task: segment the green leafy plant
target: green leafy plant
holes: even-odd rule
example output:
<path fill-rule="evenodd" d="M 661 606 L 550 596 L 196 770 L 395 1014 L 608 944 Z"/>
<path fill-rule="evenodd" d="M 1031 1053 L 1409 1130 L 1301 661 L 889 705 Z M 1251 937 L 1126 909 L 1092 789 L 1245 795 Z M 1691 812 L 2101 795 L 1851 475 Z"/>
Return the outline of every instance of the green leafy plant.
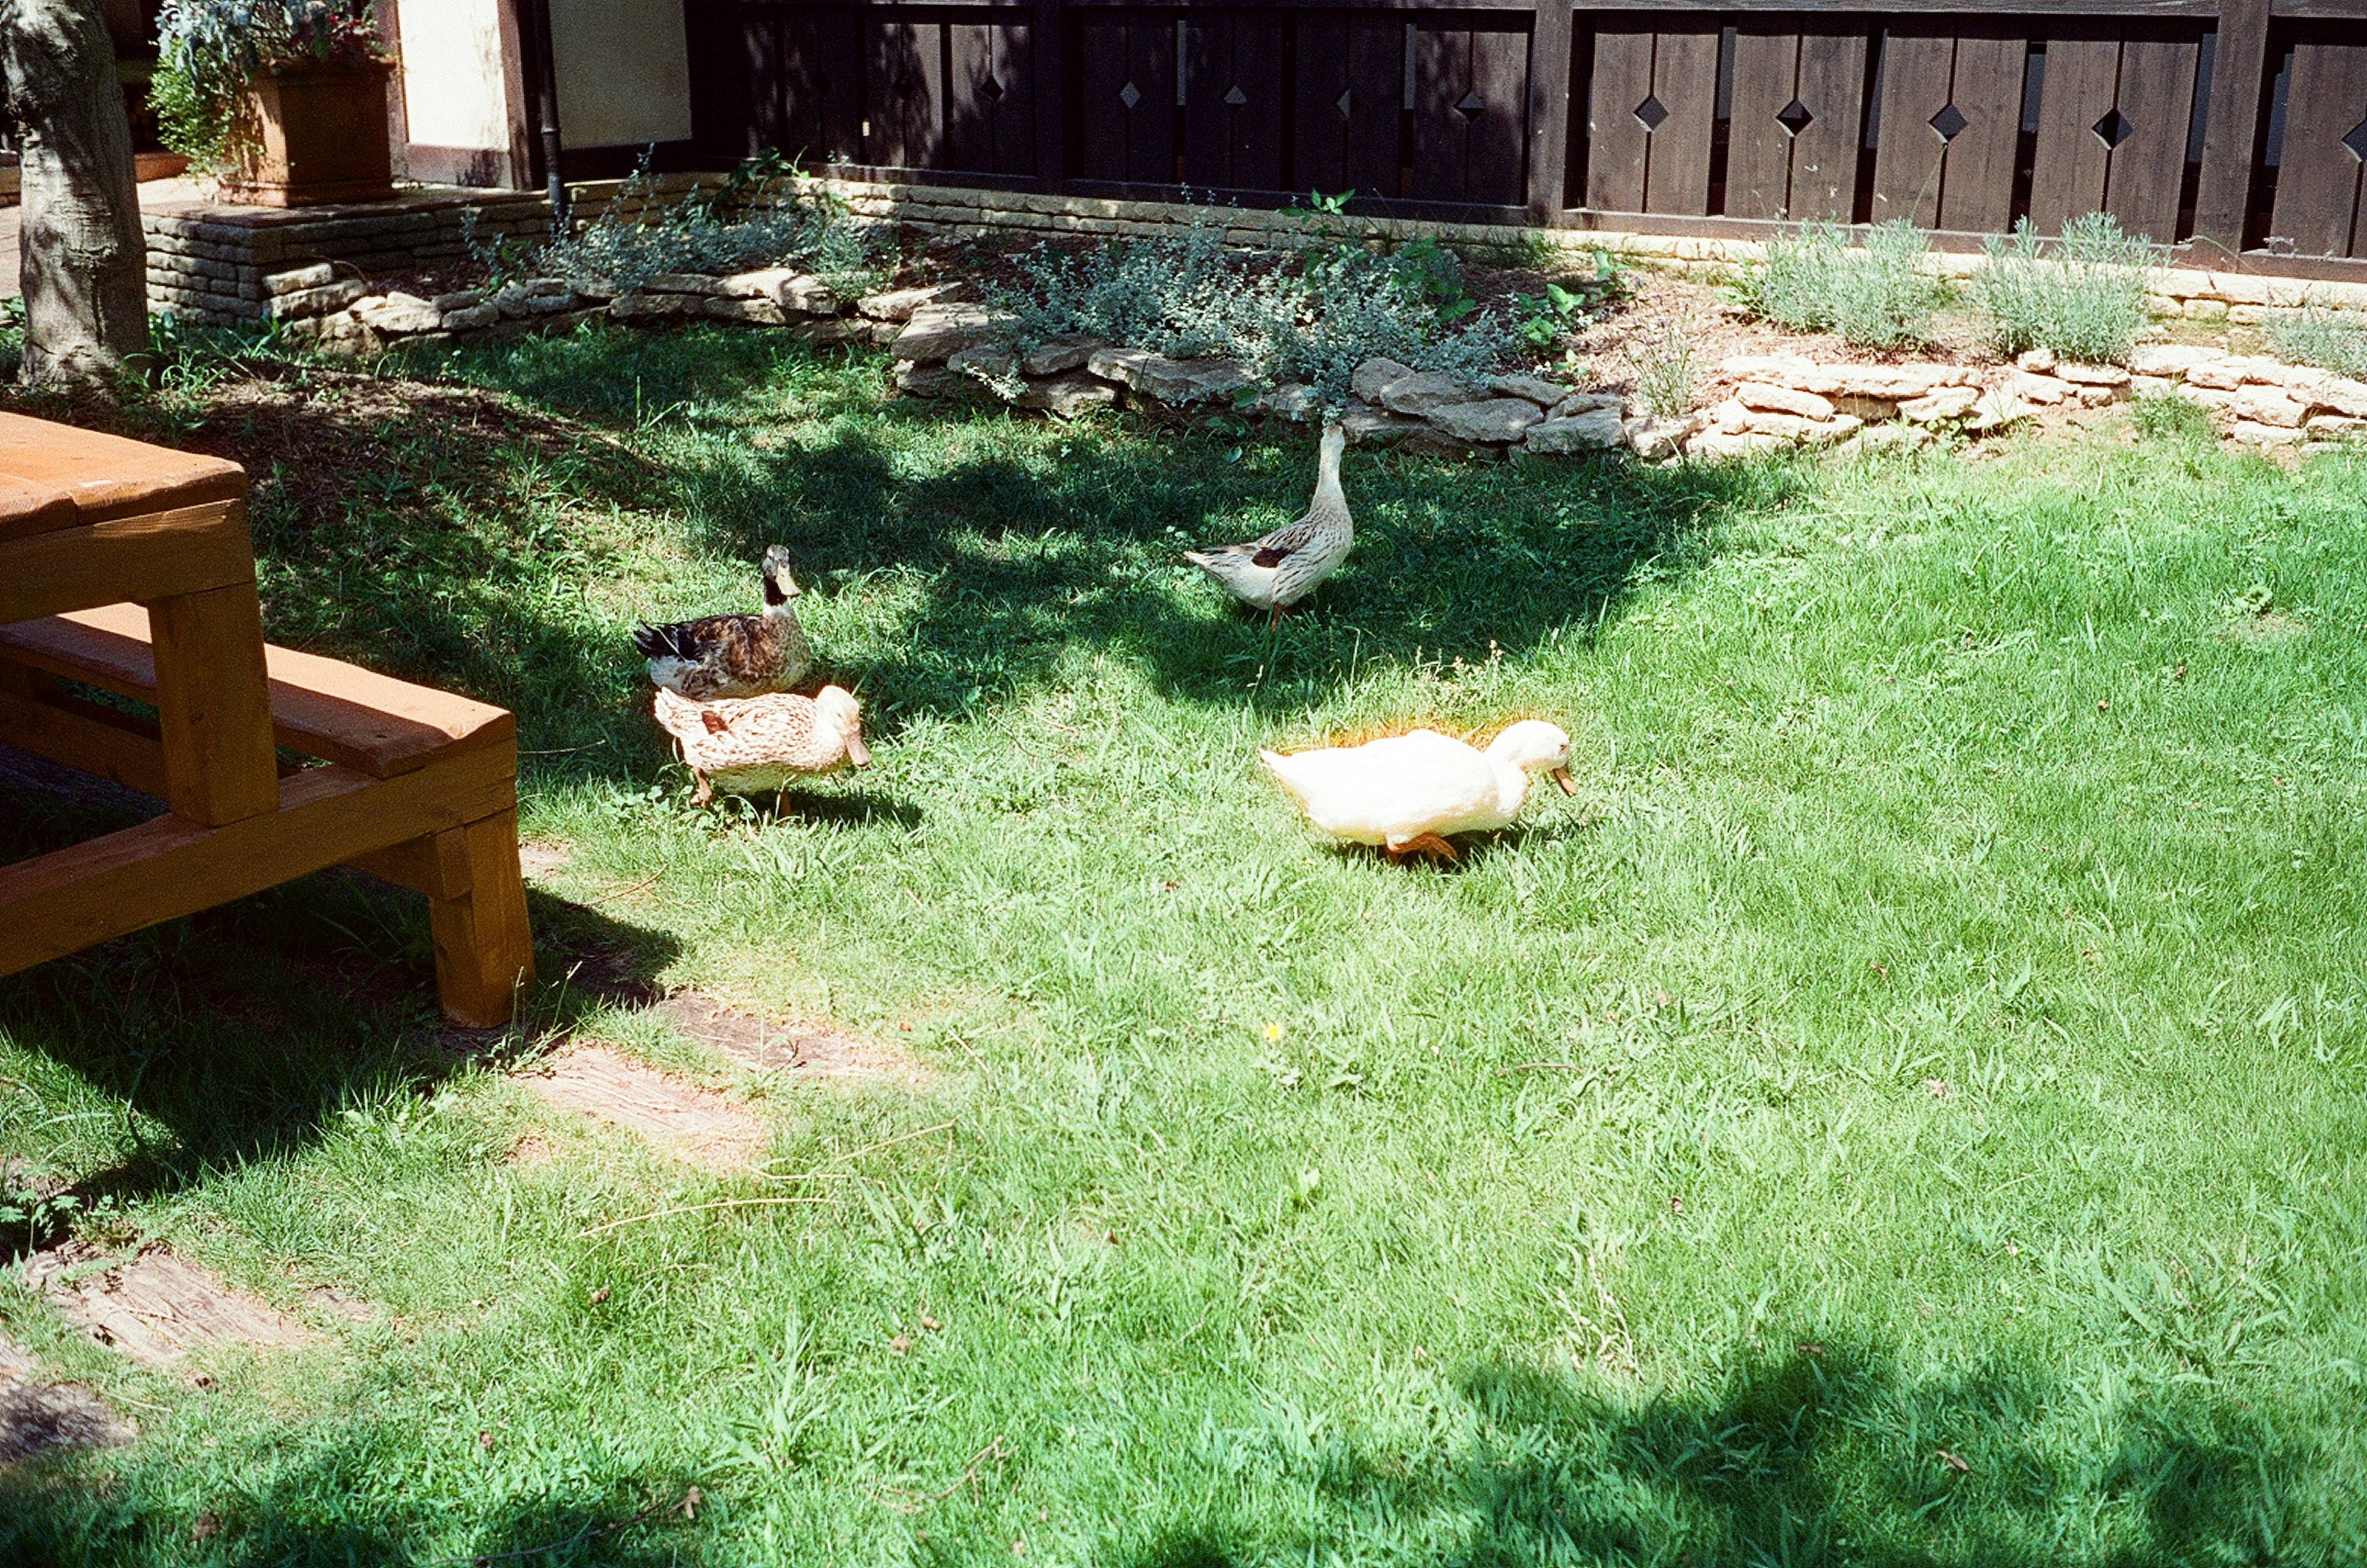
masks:
<path fill-rule="evenodd" d="M 1945 282 L 1925 268 L 1929 235 L 1903 219 L 1872 226 L 1859 249 L 1851 246 L 1847 231 L 1835 222 L 1819 219 L 1768 240 L 1763 261 L 1747 270 L 1734 288 L 1738 299 L 1755 316 L 1798 332 L 1830 332 L 1862 346 L 1885 347 L 1930 338 L 1933 316 L 1946 299 Z"/>
<path fill-rule="evenodd" d="M 2206 445 L 2215 442 L 2217 432 L 2207 410 L 2181 397 L 2156 393 L 2138 397 L 2132 405 L 2133 424 L 2140 435 L 2149 438 Z"/>
<path fill-rule="evenodd" d="M 1601 246 L 1591 248 L 1591 256 L 1596 288 L 1606 306 L 1625 298 L 1633 289 L 1632 269 L 1615 254 Z"/>
<path fill-rule="evenodd" d="M 255 132 L 244 121 L 247 85 L 259 68 L 308 61 L 361 61 L 379 57 L 382 52 L 371 0 L 164 0 L 156 23 L 159 60 L 149 88 L 164 143 L 203 167 L 219 168 L 232 162 Z"/>
<path fill-rule="evenodd" d="M 2367 325 L 2357 313 L 2313 308 L 2274 321 L 2266 330 L 2270 346 L 2280 357 L 2355 378 L 2367 378 Z"/>
<path fill-rule="evenodd" d="M 1570 328 L 1590 319 L 1594 311 L 1586 295 L 1548 281 L 1542 295 L 1535 298 L 1516 292 L 1512 299 L 1515 315 L 1514 331 L 1526 341 L 1539 347 L 1549 347 L 1557 343 Z"/>
<path fill-rule="evenodd" d="M 2153 247 L 2145 237 L 2125 235 L 2115 218 L 2098 211 L 2069 220 L 2056 242 L 2044 242 L 2025 218 L 2009 237 L 1992 237 L 1985 243 L 1985 261 L 1969 284 L 1969 300 L 1982 320 L 1985 337 L 1999 352 L 2011 355 L 2036 348 L 2075 360 L 2114 363 L 2126 358 L 2148 316 L 2146 298 Z"/>

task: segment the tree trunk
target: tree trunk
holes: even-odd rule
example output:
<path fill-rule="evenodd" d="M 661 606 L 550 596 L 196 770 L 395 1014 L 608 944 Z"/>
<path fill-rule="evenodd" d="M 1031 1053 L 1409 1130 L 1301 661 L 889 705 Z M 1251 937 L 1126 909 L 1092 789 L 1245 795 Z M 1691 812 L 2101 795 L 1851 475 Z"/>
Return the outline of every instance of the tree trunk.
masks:
<path fill-rule="evenodd" d="M 114 50 L 97 0 L 0 0 L 0 79 L 5 79 L 7 111 L 20 131 L 22 193 L 20 267 L 26 326 L 21 379 L 31 385 L 103 385 L 127 362 L 143 358 L 150 342 L 145 303 L 145 264 L 130 130 L 115 69 Z"/>

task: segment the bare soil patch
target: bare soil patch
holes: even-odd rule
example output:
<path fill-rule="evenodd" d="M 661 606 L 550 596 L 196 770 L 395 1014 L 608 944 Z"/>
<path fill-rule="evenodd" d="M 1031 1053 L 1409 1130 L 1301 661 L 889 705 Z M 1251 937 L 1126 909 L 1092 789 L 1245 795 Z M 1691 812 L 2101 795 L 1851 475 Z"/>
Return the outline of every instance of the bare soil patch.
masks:
<path fill-rule="evenodd" d="M 176 1359 L 190 1350 L 229 1341 L 281 1349 L 300 1347 L 314 1337 L 309 1329 L 257 1299 L 232 1289 L 213 1273 L 155 1246 L 110 1263 L 100 1250 L 80 1242 L 70 1242 L 27 1258 L 24 1276 L 51 1303 L 96 1339 L 140 1360 L 159 1363 Z"/>
<path fill-rule="evenodd" d="M 651 1009 L 681 1033 L 745 1066 L 768 1070 L 789 1070 L 821 1077 L 854 1078 L 886 1077 L 919 1084 L 931 1077 L 925 1066 L 888 1046 L 826 1025 L 777 1024 L 691 987 L 666 996 Z"/>
<path fill-rule="evenodd" d="M 130 1442 L 138 1434 L 132 1424 L 111 1410 L 96 1393 L 77 1384 L 53 1384 L 40 1380 L 35 1361 L 18 1347 L 0 1336 L 0 1466 L 57 1448 L 113 1446 Z"/>
<path fill-rule="evenodd" d="M 548 840 L 520 840 L 519 852 L 522 873 L 528 881 L 548 881 L 565 868 L 571 857 L 572 848 L 565 843 Z"/>
<path fill-rule="evenodd" d="M 520 1077 L 524 1087 L 546 1102 L 629 1130 L 672 1156 L 718 1172 L 749 1168 L 763 1155 L 769 1138 L 763 1122 L 745 1109 L 598 1044 L 579 1044 Z"/>

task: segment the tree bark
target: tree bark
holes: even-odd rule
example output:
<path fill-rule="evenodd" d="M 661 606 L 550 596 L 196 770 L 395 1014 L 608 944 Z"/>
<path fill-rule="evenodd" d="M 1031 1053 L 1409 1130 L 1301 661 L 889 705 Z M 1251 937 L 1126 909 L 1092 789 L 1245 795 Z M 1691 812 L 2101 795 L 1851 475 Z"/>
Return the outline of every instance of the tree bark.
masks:
<path fill-rule="evenodd" d="M 0 0 L 0 80 L 5 80 L 7 112 L 19 130 L 22 189 L 20 279 L 27 319 L 21 379 L 34 385 L 103 386 L 128 362 L 144 358 L 148 346 L 144 251 L 130 132 L 115 67 L 114 50 L 97 0 Z"/>

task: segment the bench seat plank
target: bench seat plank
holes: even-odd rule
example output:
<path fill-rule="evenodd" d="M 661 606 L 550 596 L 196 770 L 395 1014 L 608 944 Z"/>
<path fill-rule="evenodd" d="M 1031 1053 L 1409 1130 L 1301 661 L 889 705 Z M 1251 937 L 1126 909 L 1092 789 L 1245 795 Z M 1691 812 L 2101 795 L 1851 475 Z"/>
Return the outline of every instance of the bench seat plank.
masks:
<path fill-rule="evenodd" d="M 382 779 L 407 772 L 454 750 L 515 740 L 515 720 L 507 710 L 298 650 L 266 645 L 266 655 L 275 741 L 283 748 Z M 154 701 L 155 680 L 147 612 L 140 605 L 125 604 L 0 626 L 0 656 L 140 701 Z"/>
<path fill-rule="evenodd" d="M 0 475 L 69 498 L 74 513 L 47 523 L 51 528 L 244 498 L 245 472 L 237 463 L 18 414 L 0 413 Z M 0 522 L 0 537 L 37 531 L 28 521 Z"/>

